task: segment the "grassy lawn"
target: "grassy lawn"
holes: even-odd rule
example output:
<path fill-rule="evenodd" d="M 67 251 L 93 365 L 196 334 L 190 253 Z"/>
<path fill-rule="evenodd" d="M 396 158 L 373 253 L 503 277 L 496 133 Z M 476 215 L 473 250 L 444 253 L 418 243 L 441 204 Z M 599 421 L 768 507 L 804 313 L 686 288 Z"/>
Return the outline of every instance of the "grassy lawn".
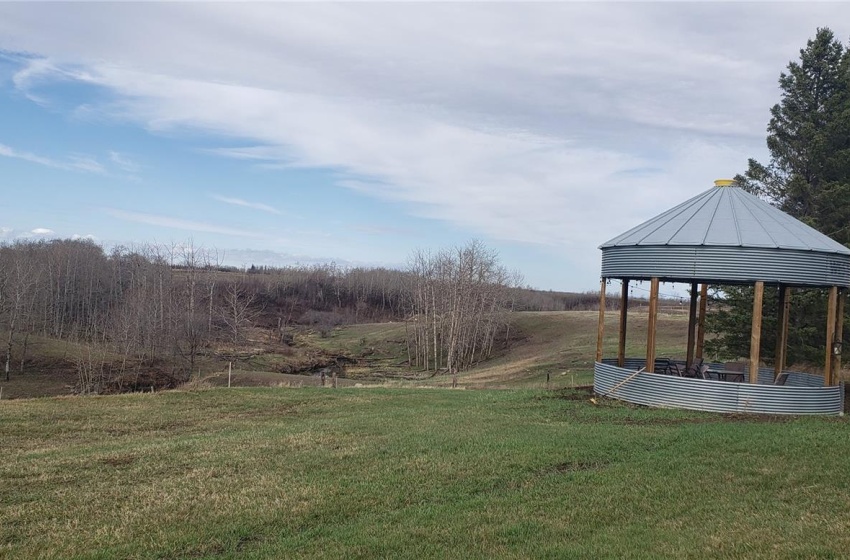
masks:
<path fill-rule="evenodd" d="M 739 557 L 760 558 L 843 557 L 850 548 L 850 480 L 847 476 L 850 441 L 846 419 L 770 419 L 644 409 L 602 399 L 595 406 L 584 393 L 529 391 L 457 391 L 434 389 L 284 389 L 252 388 L 95 397 L 0 401 L 0 558 L 375 558 L 565 558 Z"/>
<path fill-rule="evenodd" d="M 519 337 L 506 351 L 461 376 L 461 385 L 480 388 L 543 388 L 548 373 L 551 387 L 561 388 L 592 383 L 593 363 L 596 351 L 598 311 L 570 311 L 566 312 L 524 312 L 515 314 L 513 325 L 515 336 Z M 657 329 L 657 356 L 685 359 L 687 338 L 687 316 L 662 314 L 659 318 Z M 634 310 L 629 315 L 627 335 L 627 357 L 646 357 L 647 313 Z M 619 311 L 608 311 L 605 318 L 604 357 L 617 357 Z"/>

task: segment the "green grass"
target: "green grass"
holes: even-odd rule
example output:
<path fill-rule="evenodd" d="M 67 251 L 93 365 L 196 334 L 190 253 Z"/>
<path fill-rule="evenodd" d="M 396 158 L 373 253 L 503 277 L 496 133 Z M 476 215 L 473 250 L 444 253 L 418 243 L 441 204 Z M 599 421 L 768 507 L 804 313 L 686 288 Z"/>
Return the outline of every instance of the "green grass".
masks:
<path fill-rule="evenodd" d="M 432 389 L 268 389 L 263 388 L 7 401 L 0 402 L 0 557 L 7 558 L 527 558 L 648 558 L 659 557 L 838 558 L 850 551 L 850 481 L 846 475 L 850 443 L 845 419 L 770 419 L 644 409 L 602 399 L 594 406 L 586 394 L 533 391 L 456 391 Z"/>
<path fill-rule="evenodd" d="M 561 388 L 592 383 L 592 376 L 597 340 L 598 311 L 571 311 L 567 312 L 526 312 L 514 314 L 513 335 L 517 338 L 506 351 L 461 376 L 461 384 L 470 387 L 528 388 L 545 386 L 547 374 L 552 388 Z M 687 339 L 687 317 L 682 315 L 665 315 L 660 316 L 657 327 L 657 357 L 685 358 Z M 634 310 L 629 315 L 626 352 L 629 357 L 646 357 L 647 313 Z M 617 353 L 619 313 L 610 311 L 605 316 L 604 357 L 615 357 Z"/>

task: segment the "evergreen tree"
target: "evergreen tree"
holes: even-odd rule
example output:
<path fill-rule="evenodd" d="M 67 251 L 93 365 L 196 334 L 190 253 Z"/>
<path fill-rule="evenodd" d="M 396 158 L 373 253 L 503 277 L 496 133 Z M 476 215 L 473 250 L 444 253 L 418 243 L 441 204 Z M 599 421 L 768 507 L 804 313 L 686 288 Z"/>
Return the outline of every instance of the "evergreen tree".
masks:
<path fill-rule="evenodd" d="M 779 79 L 781 101 L 772 107 L 767 139 L 770 161 L 765 165 L 751 158 L 746 173 L 735 178 L 742 188 L 767 199 L 784 211 L 850 248 L 850 48 L 845 48 L 828 28 L 821 28 L 800 52 L 800 61 L 791 61 Z M 709 320 L 708 328 L 717 335 L 707 349 L 719 357 L 732 358 L 748 355 L 753 292 L 751 287 L 722 287 L 724 304 Z M 822 362 L 825 339 L 825 294 L 823 290 L 794 290 L 789 336 L 788 361 Z M 763 348 L 768 351 L 775 343 L 775 319 L 778 297 L 774 290 L 766 290 L 763 331 Z"/>

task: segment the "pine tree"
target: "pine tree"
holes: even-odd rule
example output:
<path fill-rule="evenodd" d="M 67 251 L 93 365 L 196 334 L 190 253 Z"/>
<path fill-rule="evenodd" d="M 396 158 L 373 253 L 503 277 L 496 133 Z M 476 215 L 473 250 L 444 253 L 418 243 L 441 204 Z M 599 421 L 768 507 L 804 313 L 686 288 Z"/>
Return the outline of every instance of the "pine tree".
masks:
<path fill-rule="evenodd" d="M 765 165 L 751 158 L 746 173 L 735 178 L 744 189 L 767 199 L 784 211 L 850 248 L 850 48 L 845 48 L 828 28 L 821 28 L 800 52 L 800 61 L 791 61 L 779 78 L 780 102 L 773 106 L 767 130 L 767 144 L 771 160 Z M 823 319 L 825 311 L 825 295 L 822 290 L 794 290 L 787 362 L 804 361 L 817 363 L 823 360 Z M 708 348 L 716 354 L 727 358 L 748 355 L 750 320 L 752 313 L 752 289 L 745 287 L 723 287 L 724 303 L 722 310 L 711 318 L 708 327 L 718 336 Z M 774 316 L 777 296 L 769 291 L 765 293 L 765 318 Z M 774 340 L 773 323 L 764 323 L 763 344 Z"/>

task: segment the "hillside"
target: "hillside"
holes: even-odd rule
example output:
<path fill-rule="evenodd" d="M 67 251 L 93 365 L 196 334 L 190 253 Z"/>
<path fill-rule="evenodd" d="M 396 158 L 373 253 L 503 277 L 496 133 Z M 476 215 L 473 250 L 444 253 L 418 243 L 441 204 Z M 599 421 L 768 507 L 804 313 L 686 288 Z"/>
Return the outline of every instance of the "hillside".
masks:
<path fill-rule="evenodd" d="M 291 329 L 283 342 L 261 329 L 252 329 L 245 343 L 237 346 L 226 343 L 218 343 L 196 361 L 201 374 L 192 376 L 194 382 L 200 380 L 212 385 L 226 384 L 227 363 L 233 363 L 232 383 L 237 386 L 318 384 L 323 370 L 328 384 L 334 372 L 352 383 L 412 383 L 436 386 L 451 384 L 451 379 L 444 375 L 415 371 L 407 368 L 404 323 L 393 322 L 343 326 L 332 329 L 326 335 L 311 329 Z M 495 357 L 460 375 L 457 383 L 469 388 L 543 386 L 549 373 L 551 387 L 590 384 L 596 340 L 597 313 L 593 311 L 569 311 L 565 312 L 515 312 L 508 337 Z M 0 381 L 4 398 L 59 395 L 71 393 L 78 381 L 78 371 L 82 364 L 107 362 L 119 368 L 121 358 L 104 353 L 92 355 L 92 349 L 84 345 L 31 336 L 28 362 L 24 372 L 13 371 L 10 383 Z M 658 355 L 681 356 L 685 348 L 684 329 L 686 317 L 665 313 L 659 322 Z M 127 367 L 124 390 L 150 390 L 155 371 L 167 376 L 164 366 L 134 364 Z M 646 315 L 635 311 L 630 315 L 629 354 L 639 356 L 644 352 Z M 616 352 L 616 313 L 607 313 L 606 352 Z"/>

